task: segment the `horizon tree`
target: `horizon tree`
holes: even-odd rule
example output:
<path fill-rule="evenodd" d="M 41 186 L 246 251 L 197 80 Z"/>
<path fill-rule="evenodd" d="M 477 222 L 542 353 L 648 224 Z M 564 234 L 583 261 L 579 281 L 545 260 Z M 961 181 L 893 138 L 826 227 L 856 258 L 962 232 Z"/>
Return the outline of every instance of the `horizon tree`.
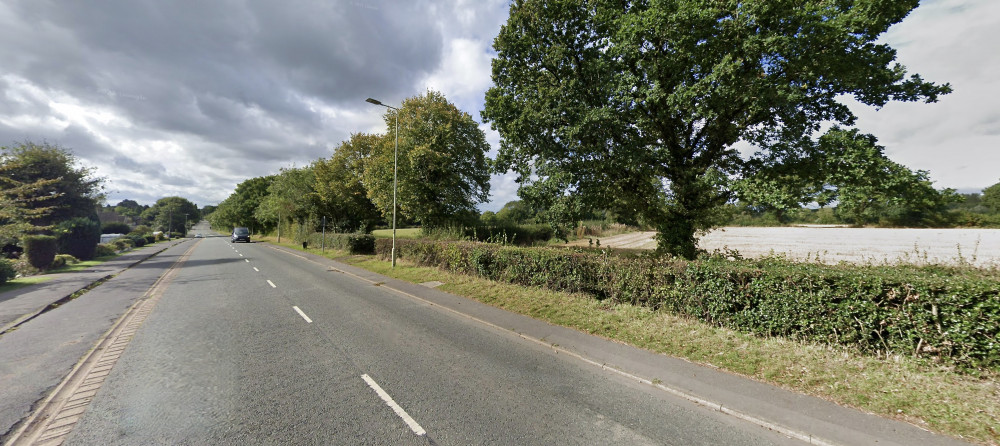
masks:
<path fill-rule="evenodd" d="M 853 125 L 856 117 L 840 98 L 851 97 L 863 104 L 880 107 L 891 101 L 935 101 L 952 88 L 926 81 L 895 62 L 896 50 L 877 40 L 890 26 L 903 20 L 918 4 L 918 0 L 873 0 L 862 2 L 743 0 L 562 1 L 552 0 L 514 0 L 508 20 L 494 41 L 493 86 L 487 93 L 482 118 L 501 134 L 501 146 L 495 162 L 496 173 L 516 172 L 520 198 L 551 208 L 550 217 L 571 221 L 587 209 L 602 208 L 626 219 L 636 219 L 657 229 L 658 251 L 693 259 L 697 252 L 697 234 L 722 223 L 722 206 L 733 198 L 730 182 L 743 177 L 749 161 L 780 165 L 814 146 L 816 135 L 825 124 Z M 748 161 L 742 158 L 735 145 L 742 140 L 757 149 Z"/>

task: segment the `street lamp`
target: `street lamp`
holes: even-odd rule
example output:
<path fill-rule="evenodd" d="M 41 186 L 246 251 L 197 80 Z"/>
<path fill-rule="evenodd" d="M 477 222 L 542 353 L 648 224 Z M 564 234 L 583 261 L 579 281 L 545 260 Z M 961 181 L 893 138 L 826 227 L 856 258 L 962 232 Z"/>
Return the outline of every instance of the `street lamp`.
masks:
<path fill-rule="evenodd" d="M 393 210 L 392 233 L 391 266 L 394 268 L 396 263 L 395 252 L 396 230 L 397 187 L 397 174 L 398 152 L 398 132 L 399 128 L 398 123 L 399 108 L 394 107 L 384 104 L 377 100 L 369 97 L 366 102 L 376 105 L 382 106 L 396 111 L 395 118 L 395 137 L 394 160 L 393 196 Z"/>

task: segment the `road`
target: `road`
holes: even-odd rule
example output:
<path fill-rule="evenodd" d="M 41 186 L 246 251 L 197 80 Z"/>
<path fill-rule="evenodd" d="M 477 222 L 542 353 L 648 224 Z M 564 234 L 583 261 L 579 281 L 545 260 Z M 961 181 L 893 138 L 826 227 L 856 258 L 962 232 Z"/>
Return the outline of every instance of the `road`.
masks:
<path fill-rule="evenodd" d="M 181 245 L 188 255 L 67 439 L 65 444 L 578 444 L 794 444 L 789 438 L 611 373 L 515 335 L 380 286 L 259 244 L 231 244 L 225 237 L 212 237 Z"/>
<path fill-rule="evenodd" d="M 18 384 L 0 387 L 0 431 L 40 404 L 45 393 L 58 400 L 67 388 L 72 392 L 61 412 L 36 411 L 68 445 L 213 444 L 680 444 L 787 445 L 803 443 L 739 417 L 797 425 L 805 435 L 841 436 L 840 444 L 954 444 L 918 429 L 674 359 L 651 354 L 563 328 L 551 326 L 434 290 L 436 298 L 420 297 L 425 289 L 257 243 L 232 245 L 225 236 L 185 241 L 82 296 L 0 337 L 5 382 Z M 103 344 L 94 351 L 115 357 L 109 363 L 99 358 L 80 384 L 55 387 L 59 380 L 111 324 L 133 302 L 144 316 L 108 336 L 126 343 Z M 664 389 L 651 378 L 710 399 L 702 405 Z M 621 364 L 650 379 L 642 380 L 616 372 L 604 364 Z M 585 346 L 575 351 L 557 344 Z M 71 333 L 60 342 L 55 333 Z M 605 355 L 616 348 L 627 353 Z"/>

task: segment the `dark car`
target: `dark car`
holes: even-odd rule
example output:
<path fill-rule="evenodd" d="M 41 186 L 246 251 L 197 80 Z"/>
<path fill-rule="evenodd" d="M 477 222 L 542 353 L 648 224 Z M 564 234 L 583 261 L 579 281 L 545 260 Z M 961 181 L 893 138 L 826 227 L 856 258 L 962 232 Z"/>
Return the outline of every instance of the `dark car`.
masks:
<path fill-rule="evenodd" d="M 231 242 L 237 242 L 241 241 L 249 243 L 250 241 L 250 233 L 247 227 L 238 227 L 234 229 L 234 230 L 231 236 Z"/>

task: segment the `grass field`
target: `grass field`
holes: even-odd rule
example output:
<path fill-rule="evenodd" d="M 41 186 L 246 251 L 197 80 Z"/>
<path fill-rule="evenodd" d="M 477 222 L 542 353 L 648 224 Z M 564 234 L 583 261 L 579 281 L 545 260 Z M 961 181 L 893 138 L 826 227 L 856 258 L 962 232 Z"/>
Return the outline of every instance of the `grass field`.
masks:
<path fill-rule="evenodd" d="M 709 251 L 728 249 L 735 250 L 745 257 L 758 257 L 774 254 L 783 255 L 791 259 L 836 263 L 842 261 L 857 263 L 884 263 L 949 264 L 963 263 L 978 266 L 1000 266 L 1000 229 L 939 229 L 816 227 L 727 227 L 714 230 L 699 239 L 699 248 Z M 656 249 L 655 232 L 634 232 L 600 239 L 601 247 L 641 249 Z M 571 244 L 587 245 L 587 239 L 581 239 Z"/>
<path fill-rule="evenodd" d="M 397 228 L 396 233 L 396 238 L 409 238 L 414 239 L 420 237 L 422 233 L 422 228 Z M 392 238 L 392 229 L 381 229 L 372 231 L 373 235 L 378 238 Z"/>

